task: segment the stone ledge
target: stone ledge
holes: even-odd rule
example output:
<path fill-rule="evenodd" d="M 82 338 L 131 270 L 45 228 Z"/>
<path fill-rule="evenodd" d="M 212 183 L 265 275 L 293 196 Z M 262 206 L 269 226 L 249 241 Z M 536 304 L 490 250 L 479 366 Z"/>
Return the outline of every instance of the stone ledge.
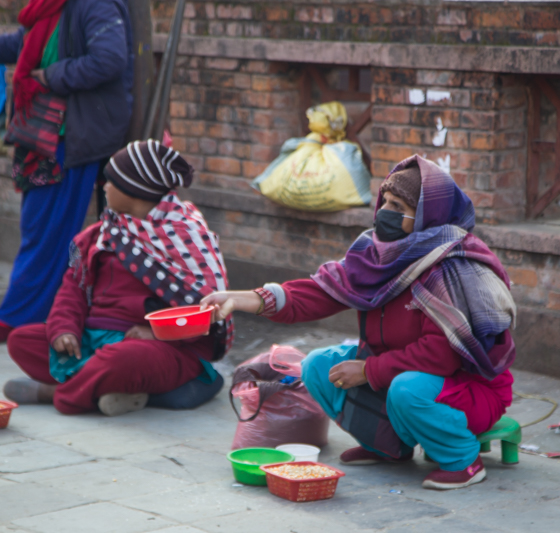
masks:
<path fill-rule="evenodd" d="M 193 37 L 184 36 L 179 43 L 179 54 L 186 55 L 294 62 L 372 66 L 381 67 L 495 72 L 529 74 L 560 74 L 560 47 L 550 48 L 502 46 L 464 45 L 437 45 L 386 43 L 359 43 L 328 41 L 304 41 L 252 38 Z M 153 47 L 155 52 L 163 52 L 168 34 L 153 34 Z"/>
<path fill-rule="evenodd" d="M 286 208 L 274 203 L 256 192 L 252 194 L 234 192 L 230 190 L 200 187 L 191 187 L 183 195 L 199 206 L 209 207 L 231 211 L 238 211 L 268 216 L 320 222 L 330 225 L 335 225 L 347 227 L 360 227 L 367 228 L 371 226 L 373 221 L 373 214 L 371 208 L 367 207 L 349 209 L 332 213 L 307 212 Z"/>
<path fill-rule="evenodd" d="M 556 255 L 560 255 L 560 226 L 551 224 L 528 223 L 522 223 L 493 226 L 480 225 L 476 227 L 473 233 L 485 241 L 488 246 L 496 248 L 525 252 Z"/>
<path fill-rule="evenodd" d="M 189 200 L 193 201 L 196 205 L 231 211 L 238 211 L 268 216 L 312 221 L 332 225 L 347 227 L 353 227 L 370 228 L 373 221 L 373 211 L 370 207 L 353 208 L 333 213 L 326 213 L 308 212 L 285 208 L 276 204 L 257 193 L 252 194 L 235 192 L 229 190 L 200 187 L 192 187 L 184 194 Z M 532 223 L 528 222 L 495 226 L 485 225 L 477 225 L 473 233 L 485 241 L 490 247 L 511 250 L 543 254 L 560 255 L 560 225 Z"/>

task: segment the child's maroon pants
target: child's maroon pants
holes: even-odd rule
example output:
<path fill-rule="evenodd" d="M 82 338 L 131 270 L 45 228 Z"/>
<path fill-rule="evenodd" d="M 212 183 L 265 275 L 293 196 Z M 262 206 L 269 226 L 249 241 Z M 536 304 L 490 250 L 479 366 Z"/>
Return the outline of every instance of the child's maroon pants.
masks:
<path fill-rule="evenodd" d="M 96 351 L 79 372 L 64 383 L 57 386 L 54 396 L 54 405 L 63 414 L 75 414 L 97 410 L 97 401 L 103 395 L 109 393 L 143 393 L 156 394 L 170 391 L 197 377 L 202 371 L 202 366 L 196 355 L 190 355 L 162 341 L 152 340 L 125 339 L 120 343 L 106 345 Z M 47 339 L 45 324 L 33 324 L 20 327 L 12 331 L 8 339 L 8 348 L 10 356 L 32 379 L 48 384 L 58 384 L 49 373 L 49 343 Z"/>

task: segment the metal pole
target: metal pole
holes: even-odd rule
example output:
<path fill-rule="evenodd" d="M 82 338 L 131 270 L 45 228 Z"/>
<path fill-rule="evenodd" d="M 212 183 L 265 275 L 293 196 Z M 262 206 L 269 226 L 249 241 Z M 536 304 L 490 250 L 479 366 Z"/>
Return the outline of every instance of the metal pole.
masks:
<path fill-rule="evenodd" d="M 142 139 L 148 139 L 153 135 L 154 139 L 162 140 L 167 114 L 173 74 L 181 31 L 186 0 L 178 0 L 175 9 L 172 28 L 168 38 L 158 77 L 156 86 L 149 111 L 147 120 L 145 124 Z M 158 109 L 160 110 L 158 121 L 154 132 L 154 125 Z"/>
<path fill-rule="evenodd" d="M 132 119 L 127 137 L 128 141 L 141 139 L 154 83 L 154 69 L 152 39 L 152 23 L 150 9 L 150 0 L 128 0 L 128 4 L 133 34 L 133 44 L 135 57 L 134 64 L 134 76 L 133 95 L 134 99 Z"/>

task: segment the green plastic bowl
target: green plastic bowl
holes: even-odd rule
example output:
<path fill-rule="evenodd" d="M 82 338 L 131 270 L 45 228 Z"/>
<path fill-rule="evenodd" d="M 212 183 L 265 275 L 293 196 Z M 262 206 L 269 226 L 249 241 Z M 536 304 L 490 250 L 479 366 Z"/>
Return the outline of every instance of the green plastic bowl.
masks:
<path fill-rule="evenodd" d="M 249 485 L 266 486 L 266 473 L 260 470 L 260 466 L 269 464 L 294 461 L 295 457 L 290 453 L 270 448 L 243 448 L 228 453 L 227 458 L 231 462 L 235 479 L 241 483 Z"/>

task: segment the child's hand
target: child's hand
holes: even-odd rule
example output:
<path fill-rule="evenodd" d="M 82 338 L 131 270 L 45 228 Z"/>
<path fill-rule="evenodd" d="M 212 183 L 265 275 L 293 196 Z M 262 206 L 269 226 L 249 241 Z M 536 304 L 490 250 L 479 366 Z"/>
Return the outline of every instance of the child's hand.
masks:
<path fill-rule="evenodd" d="M 126 332 L 125 337 L 126 338 L 145 340 L 156 340 L 150 327 L 136 325 L 131 328 Z"/>
<path fill-rule="evenodd" d="M 78 360 L 81 359 L 81 348 L 78 339 L 74 334 L 70 333 L 66 333 L 61 335 L 55 339 L 52 345 L 55 350 L 60 353 L 66 352 L 71 356 L 75 355 Z"/>

